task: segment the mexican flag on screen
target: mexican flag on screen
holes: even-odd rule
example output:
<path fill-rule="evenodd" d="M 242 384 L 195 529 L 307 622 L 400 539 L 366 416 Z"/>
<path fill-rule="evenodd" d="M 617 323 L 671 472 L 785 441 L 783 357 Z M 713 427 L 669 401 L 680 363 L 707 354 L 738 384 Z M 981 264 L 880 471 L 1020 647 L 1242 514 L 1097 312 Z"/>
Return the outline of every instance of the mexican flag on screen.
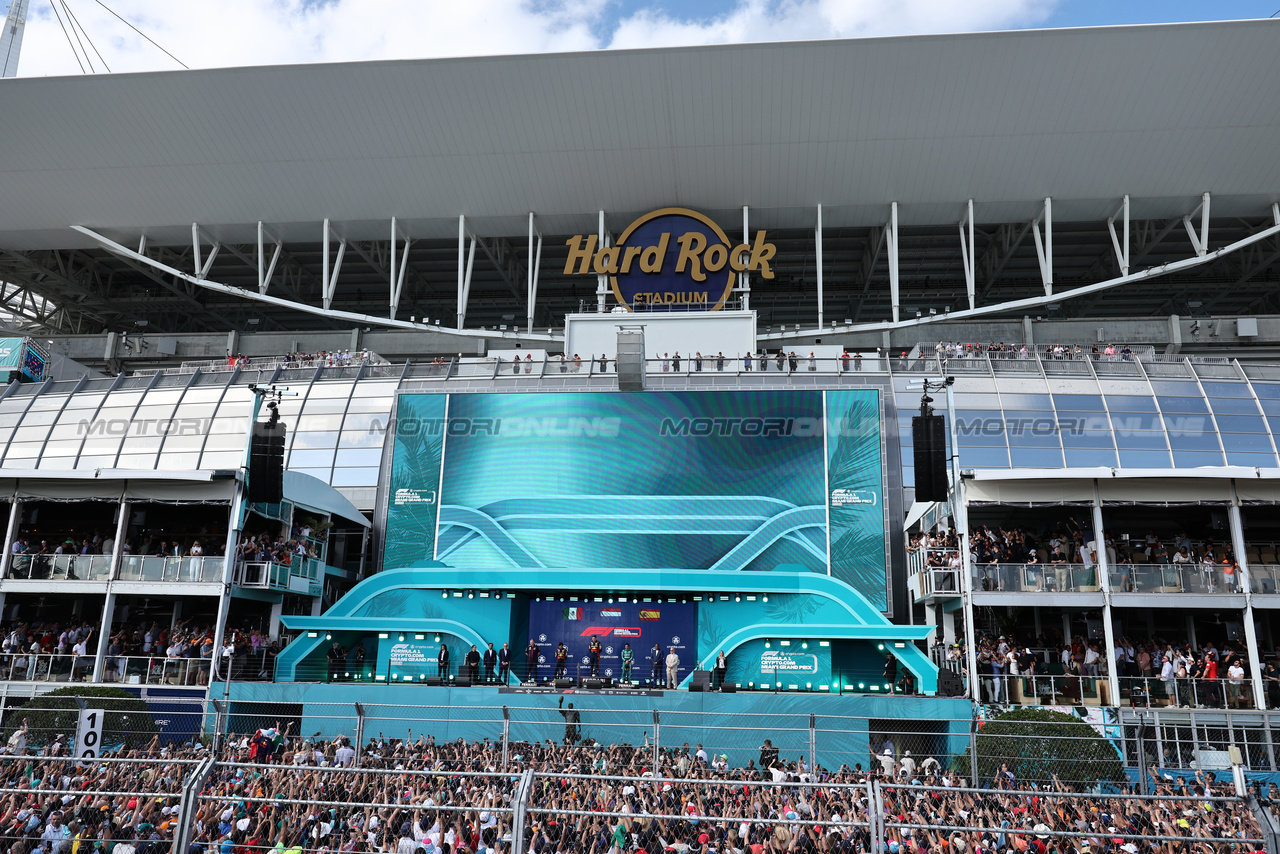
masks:
<path fill-rule="evenodd" d="M 564 619 L 573 620 L 579 620 L 582 615 L 582 609 L 578 607 L 563 608 L 563 615 Z"/>

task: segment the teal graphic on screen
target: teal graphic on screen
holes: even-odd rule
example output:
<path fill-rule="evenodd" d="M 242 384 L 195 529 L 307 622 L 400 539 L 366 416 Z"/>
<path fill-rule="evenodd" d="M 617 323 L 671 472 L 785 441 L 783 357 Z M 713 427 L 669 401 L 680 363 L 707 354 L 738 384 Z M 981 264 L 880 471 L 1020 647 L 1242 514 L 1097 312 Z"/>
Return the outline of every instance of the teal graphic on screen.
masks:
<path fill-rule="evenodd" d="M 450 400 L 437 550 L 439 561 L 458 568 L 586 567 L 771 570 L 782 565 L 827 573 L 822 396 L 819 392 L 765 391 L 619 394 L 453 395 Z"/>
<path fill-rule="evenodd" d="M 831 574 L 862 593 L 879 611 L 887 610 L 886 550 L 879 399 L 877 390 L 832 390 L 826 392 L 828 465 L 828 488 Z"/>

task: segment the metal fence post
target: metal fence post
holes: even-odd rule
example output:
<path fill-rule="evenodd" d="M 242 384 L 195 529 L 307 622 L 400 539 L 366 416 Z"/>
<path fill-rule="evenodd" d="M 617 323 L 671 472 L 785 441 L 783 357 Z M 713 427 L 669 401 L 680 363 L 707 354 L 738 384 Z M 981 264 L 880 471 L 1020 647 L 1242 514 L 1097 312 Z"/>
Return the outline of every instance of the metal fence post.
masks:
<path fill-rule="evenodd" d="M 659 748 L 660 716 L 659 711 L 655 709 L 653 712 L 653 723 L 654 727 L 653 738 L 653 775 L 656 780 L 660 775 L 660 752 Z"/>
<path fill-rule="evenodd" d="M 1139 776 L 1139 792 L 1143 795 L 1150 795 L 1145 745 L 1146 737 L 1146 717 L 1144 713 L 1138 711 L 1137 715 L 1136 740 L 1138 756 Z"/>
<path fill-rule="evenodd" d="M 814 773 L 816 769 L 816 714 L 809 714 L 809 759 L 810 773 Z"/>
<path fill-rule="evenodd" d="M 971 770 L 971 785 L 975 788 L 979 788 L 979 782 L 977 734 L 977 722 L 976 718 L 971 718 L 969 737 L 970 742 Z"/>
<path fill-rule="evenodd" d="M 878 782 L 868 778 L 867 784 L 868 794 L 868 828 L 871 839 L 870 851 L 883 853 L 887 850 L 884 818 L 880 788 Z"/>
<path fill-rule="evenodd" d="M 357 715 L 355 731 L 355 754 L 353 762 L 354 767 L 360 767 L 363 753 L 364 732 L 365 728 L 366 716 L 362 703 L 354 703 Z"/>
<path fill-rule="evenodd" d="M 522 772 L 513 798 L 512 835 L 512 842 L 508 849 L 509 852 L 517 852 L 525 850 L 523 838 L 527 819 L 528 803 L 530 790 L 532 786 L 534 773 L 531 768 Z"/>
<path fill-rule="evenodd" d="M 223 740 L 222 736 L 224 719 L 224 711 L 223 704 L 214 698 L 211 702 L 215 711 L 213 735 L 211 741 L 211 749 L 213 755 L 217 755 L 221 749 Z"/>
<path fill-rule="evenodd" d="M 510 709 L 504 704 L 502 708 L 503 717 L 502 740 L 502 770 L 507 772 L 508 766 L 509 740 L 510 716 Z"/>
<path fill-rule="evenodd" d="M 1268 854 L 1280 854 L 1280 834 L 1272 817 L 1269 810 L 1260 805 L 1257 799 L 1251 796 L 1248 800 L 1249 807 L 1261 831 L 1265 845 Z"/>
<path fill-rule="evenodd" d="M 215 753 L 211 751 L 194 769 L 183 785 L 180 800 L 179 820 L 174 847 L 175 851 L 186 852 L 190 846 L 196 816 L 198 812 L 198 797 L 213 770 L 215 763 Z"/>

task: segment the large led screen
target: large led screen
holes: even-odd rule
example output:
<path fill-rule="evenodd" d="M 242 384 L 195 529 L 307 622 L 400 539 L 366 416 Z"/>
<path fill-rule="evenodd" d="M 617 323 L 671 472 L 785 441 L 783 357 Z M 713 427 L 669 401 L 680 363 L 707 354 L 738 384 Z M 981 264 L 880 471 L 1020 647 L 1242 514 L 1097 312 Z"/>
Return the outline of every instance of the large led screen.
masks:
<path fill-rule="evenodd" d="M 883 477 L 879 398 L 876 390 L 520 394 L 407 395 L 398 406 L 384 565 L 390 569 L 432 559 L 458 569 L 541 569 L 782 571 L 828 573 L 848 583 L 880 610 L 886 607 Z"/>

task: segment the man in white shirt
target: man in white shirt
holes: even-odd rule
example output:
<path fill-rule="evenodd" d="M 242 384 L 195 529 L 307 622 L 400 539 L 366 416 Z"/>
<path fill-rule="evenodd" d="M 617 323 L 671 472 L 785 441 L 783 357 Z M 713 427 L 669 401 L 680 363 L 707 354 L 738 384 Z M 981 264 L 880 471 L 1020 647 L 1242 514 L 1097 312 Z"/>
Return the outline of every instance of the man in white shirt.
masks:
<path fill-rule="evenodd" d="M 1085 675 L 1095 677 L 1099 675 L 1098 668 L 1098 663 L 1100 656 L 1096 647 L 1096 644 L 1090 643 L 1085 654 L 1084 661 L 1084 669 Z"/>
<path fill-rule="evenodd" d="M 678 684 L 678 675 L 680 659 L 674 646 L 671 646 L 665 659 L 666 673 L 666 687 L 669 689 L 675 689 Z"/>
<path fill-rule="evenodd" d="M 354 761 L 355 751 L 344 739 L 335 752 L 335 760 L 338 767 L 350 767 Z"/>

